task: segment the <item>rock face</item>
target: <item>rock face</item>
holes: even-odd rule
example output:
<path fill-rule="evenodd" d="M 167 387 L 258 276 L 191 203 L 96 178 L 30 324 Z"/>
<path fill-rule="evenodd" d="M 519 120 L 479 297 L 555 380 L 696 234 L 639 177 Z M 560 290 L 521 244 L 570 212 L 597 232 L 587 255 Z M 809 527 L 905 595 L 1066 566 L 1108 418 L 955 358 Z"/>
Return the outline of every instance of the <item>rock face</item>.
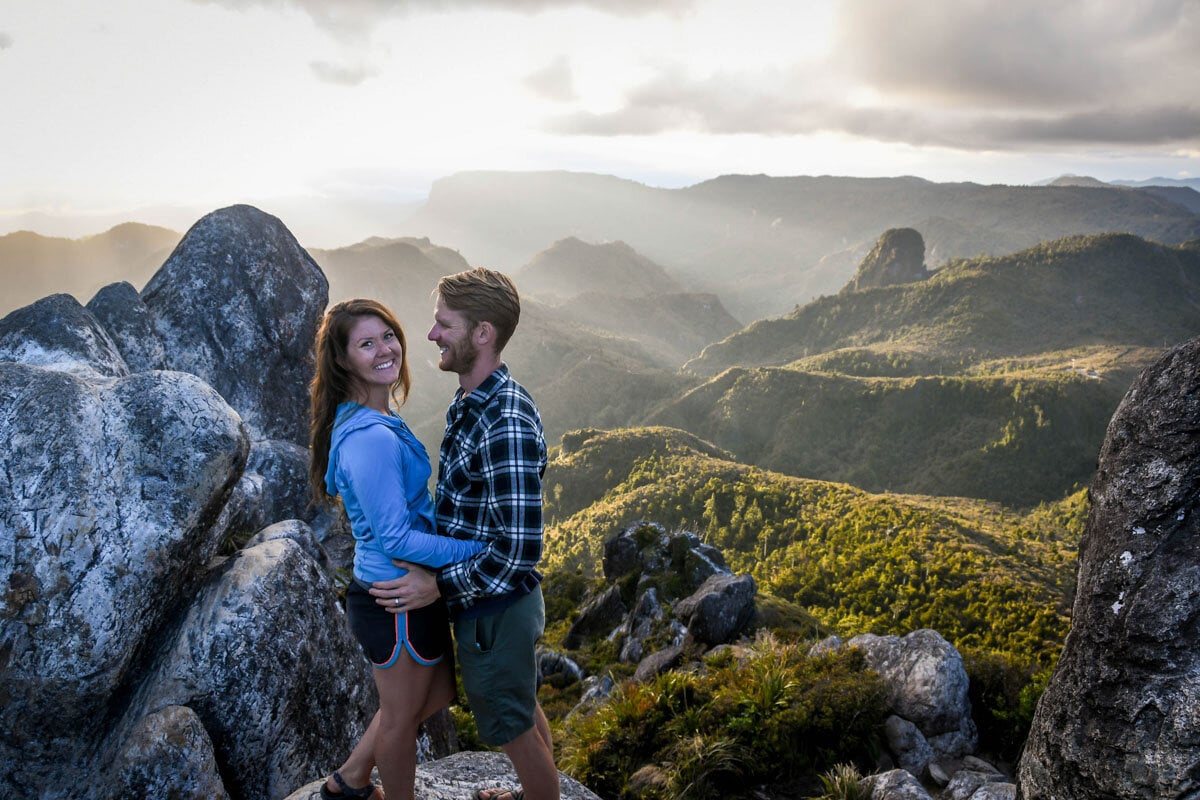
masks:
<path fill-rule="evenodd" d="M 130 371 L 138 372 L 166 368 L 164 346 L 154 331 L 153 320 L 148 309 L 135 288 L 127 282 L 120 282 L 101 288 L 87 305 L 87 309 L 111 336 Z"/>
<path fill-rule="evenodd" d="M 929 275 L 924 265 L 925 253 L 924 240 L 919 232 L 911 228 L 898 228 L 885 231 L 867 256 L 861 262 L 855 275 L 842 291 L 852 291 L 922 281 Z"/>
<path fill-rule="evenodd" d="M 809 653 L 817 654 L 852 646 L 861 649 L 869 666 L 880 675 L 888 689 L 888 703 L 891 714 L 885 722 L 883 736 L 894 762 L 917 779 L 934 778 L 944 770 L 948 774 L 940 782 L 945 783 L 951 774 L 961 770 L 963 756 L 970 758 L 977 744 L 977 730 L 971 715 L 971 706 L 968 695 L 969 681 L 962 658 L 955 648 L 934 630 L 923 629 L 899 637 L 868 634 L 857 636 L 844 643 L 835 636 L 813 645 Z"/>
<path fill-rule="evenodd" d="M 1193 797 L 1200 791 L 1200 651 L 1196 646 L 1200 613 L 1200 338 L 1171 351 L 1137 378 L 1111 420 L 1091 492 L 1091 511 L 1081 543 L 1077 593 L 1072 616 L 1072 626 L 1057 667 L 1039 703 L 1017 775 L 1021 793 L 1026 799 L 1141 798 Z"/>
<path fill-rule="evenodd" d="M 0 470 L 12 487 L 0 497 L 0 536 L 3 540 L 0 579 L 5 595 L 0 631 L 6 669 L 1 674 L 0 761 L 23 764 L 20 781 L 38 785 L 49 777 L 25 773 L 64 755 L 80 737 L 104 733 L 111 699 L 133 678 L 141 643 L 160 628 L 195 589 L 203 563 L 215 554 L 223 533 L 212 526 L 245 461 L 249 447 L 239 418 L 211 388 L 192 376 L 179 373 L 144 373 L 113 381 L 90 383 L 74 375 L 20 364 L 0 363 L 0 430 L 8 444 L 0 450 Z"/>
<path fill-rule="evenodd" d="M 30 305 L 14 311 L 0 321 L 0 362 L 13 362 L 88 375 L 93 374 L 106 377 L 122 377 L 129 374 L 129 369 L 112 338 L 92 314 L 69 294 L 56 294 L 41 299 Z"/>
<path fill-rule="evenodd" d="M 320 568 L 329 558 L 309 525 L 303 520 L 306 453 L 302 431 L 307 414 L 308 350 L 326 301 L 324 278 L 279 221 L 244 206 L 201 219 L 140 298 L 127 283 L 104 288 L 86 308 L 67 295 L 52 295 L 0 319 L 0 472 L 5 481 L 0 510 L 0 784 L 46 800 L 132 797 L 279 798 L 338 764 L 364 730 L 377 705 L 369 666 L 346 624 L 333 582 Z M 242 550 L 234 551 L 231 535 L 259 531 Z"/>
<path fill-rule="evenodd" d="M 211 213 L 195 224 L 141 293 L 164 349 L 167 368 L 197 375 L 216 389 L 247 423 L 252 439 L 282 439 L 304 446 L 307 442 L 307 416 L 294 410 L 307 407 L 307 387 L 312 374 L 309 356 L 316 330 L 328 299 L 328 283 L 319 267 L 278 219 L 249 206 L 234 206 Z"/>

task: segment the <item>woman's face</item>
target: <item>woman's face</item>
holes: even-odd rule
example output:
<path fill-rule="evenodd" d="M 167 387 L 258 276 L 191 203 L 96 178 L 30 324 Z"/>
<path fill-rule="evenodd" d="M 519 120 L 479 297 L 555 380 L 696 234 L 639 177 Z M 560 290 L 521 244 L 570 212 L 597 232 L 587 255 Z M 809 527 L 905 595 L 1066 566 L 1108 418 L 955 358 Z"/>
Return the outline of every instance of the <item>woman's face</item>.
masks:
<path fill-rule="evenodd" d="M 356 385 L 360 390 L 369 394 L 376 388 L 382 388 L 385 392 L 398 381 L 404 354 L 397 332 L 377 316 L 360 316 L 350 328 L 346 349 L 347 367 Z"/>

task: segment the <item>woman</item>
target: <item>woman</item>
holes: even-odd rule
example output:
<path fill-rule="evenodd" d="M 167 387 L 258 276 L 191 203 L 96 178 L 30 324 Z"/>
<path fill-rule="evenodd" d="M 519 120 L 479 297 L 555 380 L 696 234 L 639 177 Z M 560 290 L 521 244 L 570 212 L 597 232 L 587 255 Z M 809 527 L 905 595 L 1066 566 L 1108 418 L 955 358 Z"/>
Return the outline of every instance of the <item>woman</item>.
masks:
<path fill-rule="evenodd" d="M 393 558 L 436 567 L 467 558 L 480 550 L 480 543 L 437 536 L 428 482 L 432 471 L 426 450 L 390 406 L 402 404 L 410 388 L 405 338 L 400 324 L 386 307 L 374 300 L 358 299 L 339 302 L 328 310 L 318 331 L 315 346 L 315 376 L 311 387 L 310 490 L 316 503 L 342 502 L 355 539 L 354 578 L 347 590 L 347 614 L 352 629 L 371 662 L 381 706 L 347 761 L 327 779 L 321 790 L 322 798 L 379 798 L 379 790 L 370 780 L 371 767 L 378 766 L 386 795 L 396 800 L 410 800 L 414 792 L 418 723 L 453 700 L 454 686 L 447 613 L 443 603 L 402 614 L 391 614 L 366 593 L 371 582 L 399 577 L 406 571 L 393 565 Z"/>

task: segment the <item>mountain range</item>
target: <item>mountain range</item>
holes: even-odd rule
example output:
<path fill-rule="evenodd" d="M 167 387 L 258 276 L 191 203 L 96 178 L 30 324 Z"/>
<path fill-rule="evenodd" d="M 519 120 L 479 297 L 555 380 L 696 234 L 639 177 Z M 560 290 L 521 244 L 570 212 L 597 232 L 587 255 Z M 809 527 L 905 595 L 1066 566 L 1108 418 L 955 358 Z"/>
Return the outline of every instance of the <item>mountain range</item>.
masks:
<path fill-rule="evenodd" d="M 551 442 L 573 429 L 665 425 L 689 431 L 748 463 L 802 477 L 850 482 L 866 489 L 980 497 L 1023 506 L 1057 498 L 1088 480 L 1105 422 L 1132 376 L 1164 347 L 1196 334 L 1199 216 L 1149 189 L 1086 185 L 1024 187 L 935 184 L 920 179 L 782 178 L 726 176 L 683 190 L 658 190 L 613 177 L 564 173 L 466 173 L 438 182 L 428 202 L 409 223 L 429 229 L 423 236 L 368 239 L 349 247 L 310 251 L 329 277 L 332 300 L 370 294 L 393 306 L 405 327 L 416 381 L 404 413 L 425 442 L 437 443 L 455 380 L 436 370 L 434 347 L 424 341 L 438 277 L 492 259 L 518 259 L 509 269 L 525 295 L 522 327 L 505 354 L 515 373 L 537 396 Z M 0 238 L 0 271 L 13 286 L 45 250 L 66 253 L 41 271 L 88 299 L 84 287 L 120 279 L 135 283 L 178 237 L 167 230 L 129 224 L 79 243 L 18 233 Z M 886 231 L 923 242 L 927 272 L 918 268 L 904 285 L 854 289 L 856 266 Z M 817 279 L 835 293 L 798 303 L 795 287 Z M 743 316 L 731 311 L 730 296 L 745 310 L 784 306 L 781 313 Z M 75 259 L 89 248 L 99 253 L 85 271 Z M 925 220 L 924 229 L 896 227 L 912 219 Z M 1191 187 L 1165 187 L 1172 192 L 1197 194 Z M 953 251 L 1001 255 L 950 256 Z"/>
<path fill-rule="evenodd" d="M 1170 245 L 1200 237 L 1200 218 L 1195 210 L 1163 196 L 1158 189 L 1112 186 L 1020 186 L 937 183 L 914 177 L 889 178 L 724 176 L 681 189 L 659 189 L 609 176 L 559 172 L 529 173 L 468 172 L 435 181 L 426 204 L 404 223 L 406 229 L 441 242 L 452 242 L 471 263 L 516 271 L 551 243 L 570 235 L 587 242 L 623 241 L 695 290 L 716 293 L 734 316 L 745 321 L 776 315 L 840 289 L 879 235 L 888 228 L 912 227 L 924 236 L 931 268 L 956 258 L 1006 254 L 1064 236 L 1122 231 Z"/>

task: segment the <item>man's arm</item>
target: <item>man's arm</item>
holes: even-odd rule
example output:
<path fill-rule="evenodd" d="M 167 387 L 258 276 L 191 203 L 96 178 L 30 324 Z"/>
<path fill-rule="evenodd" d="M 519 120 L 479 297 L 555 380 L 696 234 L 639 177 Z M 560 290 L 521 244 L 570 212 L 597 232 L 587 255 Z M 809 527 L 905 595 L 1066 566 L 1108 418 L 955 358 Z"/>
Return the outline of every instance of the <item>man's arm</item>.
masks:
<path fill-rule="evenodd" d="M 545 462 L 545 444 L 540 429 L 528 415 L 514 409 L 507 410 L 484 431 L 479 449 L 481 475 L 486 484 L 482 508 L 473 509 L 479 525 L 488 529 L 484 550 L 467 560 L 448 565 L 437 572 L 436 578 L 441 595 L 453 605 L 479 598 L 504 594 L 519 586 L 536 566 L 542 554 L 542 472 Z"/>

